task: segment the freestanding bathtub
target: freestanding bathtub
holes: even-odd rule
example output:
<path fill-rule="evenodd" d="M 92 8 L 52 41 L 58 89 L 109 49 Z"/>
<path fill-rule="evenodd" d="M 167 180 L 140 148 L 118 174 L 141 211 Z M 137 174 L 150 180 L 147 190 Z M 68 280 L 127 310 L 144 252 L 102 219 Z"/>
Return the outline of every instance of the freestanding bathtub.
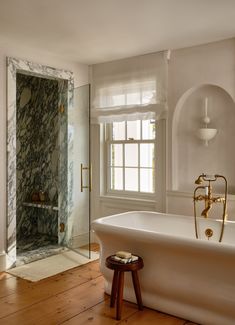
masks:
<path fill-rule="evenodd" d="M 199 218 L 198 225 L 200 239 L 195 238 L 194 220 L 192 217 L 152 212 L 128 212 L 98 219 L 92 223 L 92 228 L 95 232 L 99 240 L 101 248 L 101 256 L 100 265 L 105 281 L 105 291 L 110 294 L 113 273 L 105 267 L 105 258 L 119 250 L 126 250 L 143 257 L 144 267 L 139 273 L 143 302 L 145 306 L 189 320 L 205 325 L 235 325 L 235 222 L 226 222 L 222 244 L 218 242 L 220 231 L 221 222 L 211 219 Z M 130 277 L 127 273 L 125 281 L 124 298 L 129 301 L 135 302 L 135 297 Z M 204 233 L 207 228 L 213 229 L 214 235 L 208 240 Z"/>

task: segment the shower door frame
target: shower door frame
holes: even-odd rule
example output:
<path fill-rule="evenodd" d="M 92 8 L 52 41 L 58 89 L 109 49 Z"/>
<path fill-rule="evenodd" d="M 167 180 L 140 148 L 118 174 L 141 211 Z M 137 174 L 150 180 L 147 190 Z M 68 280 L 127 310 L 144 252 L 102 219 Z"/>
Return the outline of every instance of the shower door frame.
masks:
<path fill-rule="evenodd" d="M 69 112 L 73 105 L 73 99 L 74 83 L 73 72 L 61 69 L 57 69 L 47 66 L 20 59 L 9 57 L 7 57 L 7 175 L 6 179 L 7 185 L 7 209 L 6 214 L 7 218 L 6 227 L 6 248 L 7 256 L 6 267 L 7 269 L 13 266 L 16 261 L 16 108 L 16 77 L 17 73 L 23 73 L 27 75 L 32 75 L 37 77 L 50 78 L 67 81 L 68 85 L 67 96 L 67 111 Z M 67 202 L 68 206 L 67 213 L 67 223 L 65 226 L 65 232 L 59 233 L 58 229 L 59 243 L 63 245 L 68 245 L 71 239 L 72 231 L 71 226 L 69 226 L 72 213 L 72 181 L 73 177 L 72 158 L 72 146 L 73 139 L 69 136 L 68 151 L 68 162 L 67 166 L 68 176 L 68 182 L 67 187 L 68 193 Z M 68 124 L 69 122 L 69 115 L 68 117 Z"/>
<path fill-rule="evenodd" d="M 73 113 L 71 113 L 71 119 L 74 120 L 74 139 L 73 143 L 74 149 L 74 178 L 75 178 L 73 186 L 73 209 L 72 213 L 73 215 L 71 219 L 73 223 L 68 224 L 72 227 L 73 234 L 72 239 L 69 243 L 67 247 L 77 253 L 85 257 L 90 259 L 92 255 L 91 250 L 91 215 L 90 217 L 91 208 L 90 204 L 92 187 L 92 172 L 91 157 L 90 134 L 90 101 L 91 85 L 88 83 L 74 88 L 74 102 Z M 79 223 L 75 222 L 79 221 Z"/>

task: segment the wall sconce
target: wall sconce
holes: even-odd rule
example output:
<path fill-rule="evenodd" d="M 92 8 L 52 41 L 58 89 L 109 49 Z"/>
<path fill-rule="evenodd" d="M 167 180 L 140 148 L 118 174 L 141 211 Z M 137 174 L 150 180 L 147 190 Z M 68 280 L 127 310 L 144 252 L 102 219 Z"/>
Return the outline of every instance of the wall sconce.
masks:
<path fill-rule="evenodd" d="M 207 145 L 208 147 L 208 142 L 215 137 L 217 133 L 217 129 L 213 128 L 208 128 L 208 124 L 210 123 L 210 119 L 208 115 L 208 98 L 205 98 L 205 115 L 203 119 L 205 126 L 204 128 L 201 128 L 197 130 L 196 134 L 198 138 L 204 141 L 206 147 Z"/>

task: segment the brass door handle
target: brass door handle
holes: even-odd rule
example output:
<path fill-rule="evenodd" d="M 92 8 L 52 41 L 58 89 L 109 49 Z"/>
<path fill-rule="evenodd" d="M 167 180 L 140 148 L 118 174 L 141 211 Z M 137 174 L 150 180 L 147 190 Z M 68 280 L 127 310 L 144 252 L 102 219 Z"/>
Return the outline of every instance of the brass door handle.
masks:
<path fill-rule="evenodd" d="M 83 165 L 81 162 L 81 192 L 83 192 L 83 189 L 89 189 L 90 193 L 92 189 L 92 168 L 91 164 L 90 167 L 83 167 Z M 88 185 L 83 185 L 83 171 L 85 170 L 89 171 L 89 185 L 87 186 Z"/>

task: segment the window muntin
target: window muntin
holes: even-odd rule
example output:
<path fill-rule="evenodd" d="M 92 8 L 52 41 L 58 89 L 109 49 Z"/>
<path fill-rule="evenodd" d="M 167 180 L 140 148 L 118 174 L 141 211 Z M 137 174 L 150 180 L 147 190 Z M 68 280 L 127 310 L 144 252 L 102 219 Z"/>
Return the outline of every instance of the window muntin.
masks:
<path fill-rule="evenodd" d="M 107 141 L 108 163 L 108 192 L 115 193 L 119 193 L 124 192 L 140 194 L 151 194 L 155 193 L 155 120 L 138 120 L 137 121 L 115 122 L 108 125 L 109 140 Z"/>

